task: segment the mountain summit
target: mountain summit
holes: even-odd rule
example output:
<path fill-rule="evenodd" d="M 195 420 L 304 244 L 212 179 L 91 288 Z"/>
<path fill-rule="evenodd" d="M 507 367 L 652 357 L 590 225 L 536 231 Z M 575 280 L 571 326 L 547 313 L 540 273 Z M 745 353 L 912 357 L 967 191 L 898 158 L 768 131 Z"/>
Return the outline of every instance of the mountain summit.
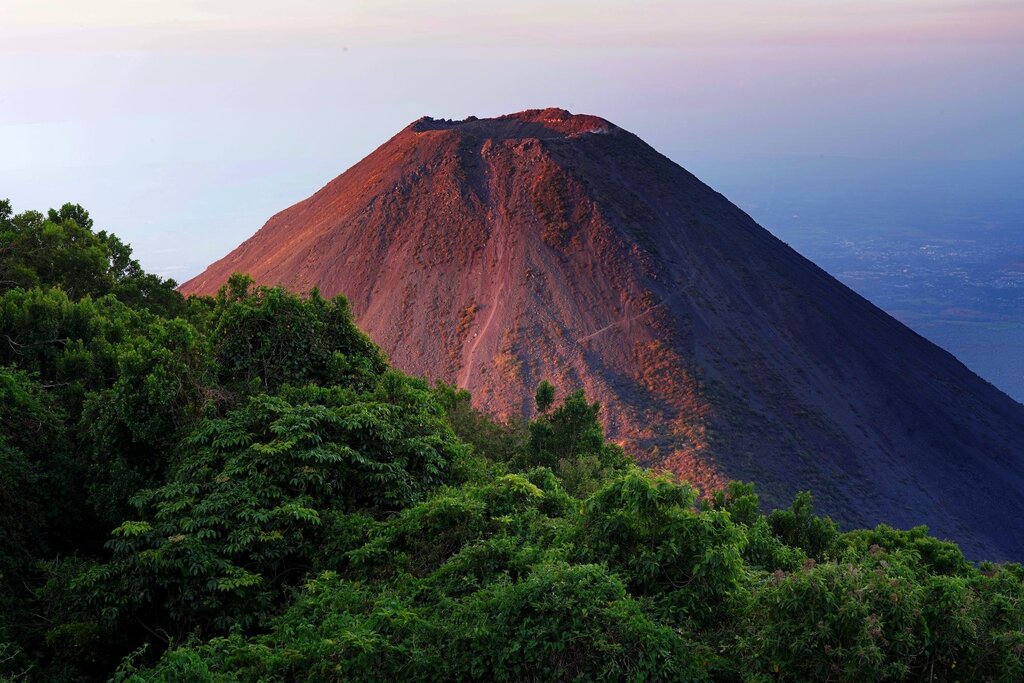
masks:
<path fill-rule="evenodd" d="M 949 354 L 902 325 L 789 248 L 715 191 L 634 135 L 598 117 L 545 108 L 491 119 L 442 120 L 422 117 L 309 198 L 274 216 L 255 235 L 181 288 L 184 293 L 213 294 L 233 272 L 249 272 L 259 283 L 347 296 L 359 323 L 402 370 L 468 387 L 477 406 L 500 416 L 529 414 L 536 384 L 547 378 L 563 391 L 581 387 L 602 405 L 608 433 L 648 465 L 665 467 L 707 488 L 731 479 L 754 480 L 767 503 L 785 504 L 798 489 L 811 489 L 820 509 L 846 525 L 928 525 L 935 534 L 957 540 L 969 555 L 1024 560 L 1024 408 L 970 371 Z"/>

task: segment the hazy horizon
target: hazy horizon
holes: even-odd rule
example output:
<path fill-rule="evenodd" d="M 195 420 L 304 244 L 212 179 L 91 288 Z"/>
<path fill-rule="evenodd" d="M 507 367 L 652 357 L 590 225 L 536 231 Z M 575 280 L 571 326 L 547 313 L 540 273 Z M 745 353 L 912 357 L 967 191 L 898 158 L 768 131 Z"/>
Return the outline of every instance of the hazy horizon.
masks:
<path fill-rule="evenodd" d="M 445 118 L 498 115 L 535 107 L 557 106 L 610 119 L 686 165 L 678 153 L 761 161 L 765 175 L 776 158 L 829 156 L 921 160 L 1024 160 L 1024 90 L 1018 86 L 1024 59 L 1024 5 L 1015 2 L 952 0 L 791 1 L 733 0 L 715 3 L 657 0 L 629 4 L 603 1 L 558 3 L 374 2 L 196 0 L 172 3 L 137 0 L 60 1 L 0 0 L 0 180 L 4 194 L 22 209 L 73 200 L 90 208 L 106 226 L 131 240 L 147 268 L 182 281 L 259 227 L 270 214 L 311 193 L 421 115 Z"/>

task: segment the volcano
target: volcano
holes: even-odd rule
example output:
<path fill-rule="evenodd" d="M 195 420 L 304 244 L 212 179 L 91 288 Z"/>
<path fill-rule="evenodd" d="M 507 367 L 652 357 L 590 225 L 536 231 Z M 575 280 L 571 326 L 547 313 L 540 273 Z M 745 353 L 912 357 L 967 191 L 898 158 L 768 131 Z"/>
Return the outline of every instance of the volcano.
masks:
<path fill-rule="evenodd" d="M 307 199 L 275 215 L 250 239 L 180 288 L 186 294 L 213 294 L 233 272 L 248 272 L 260 284 L 346 295 L 359 323 L 401 370 L 468 388 L 476 406 L 501 417 L 531 414 L 535 385 L 547 378 L 563 392 L 579 388 L 601 403 L 607 432 L 646 465 L 669 469 L 706 490 L 731 479 L 754 480 L 767 504 L 785 504 L 801 488 L 813 491 L 818 508 L 846 526 L 928 526 L 935 535 L 958 541 L 971 557 L 1024 560 L 1024 408 L 937 347 L 853 292 L 765 230 L 732 203 L 632 134 L 601 118 L 546 108 L 491 119 L 441 120 L 422 117 Z"/>

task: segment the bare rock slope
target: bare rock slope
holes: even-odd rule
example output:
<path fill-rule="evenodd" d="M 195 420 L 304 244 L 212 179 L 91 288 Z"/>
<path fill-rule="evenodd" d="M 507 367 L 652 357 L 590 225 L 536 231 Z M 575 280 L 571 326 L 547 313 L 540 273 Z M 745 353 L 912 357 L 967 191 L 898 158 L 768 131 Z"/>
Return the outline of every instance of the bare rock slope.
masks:
<path fill-rule="evenodd" d="M 971 556 L 1024 561 L 1024 409 L 943 351 L 854 293 L 766 231 L 730 202 L 632 134 L 600 118 L 548 108 L 488 120 L 418 120 L 312 196 L 271 218 L 254 236 L 181 288 L 184 293 L 214 293 L 233 272 L 248 272 L 260 283 L 348 296 L 359 323 L 402 370 L 468 387 L 477 405 L 500 416 L 530 414 L 535 384 L 549 378 L 563 391 L 580 387 L 603 404 L 607 430 L 647 464 L 666 467 L 706 488 L 730 479 L 755 480 L 768 503 L 784 503 L 802 487 L 813 491 L 820 508 L 846 525 L 929 525 L 935 534 L 959 541 Z"/>

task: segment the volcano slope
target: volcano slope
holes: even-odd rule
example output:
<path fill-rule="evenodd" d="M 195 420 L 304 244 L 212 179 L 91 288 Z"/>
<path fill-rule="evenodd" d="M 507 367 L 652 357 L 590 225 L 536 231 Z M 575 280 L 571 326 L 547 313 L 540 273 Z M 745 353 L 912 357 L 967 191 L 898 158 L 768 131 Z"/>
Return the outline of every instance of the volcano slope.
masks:
<path fill-rule="evenodd" d="M 782 243 L 718 193 L 634 135 L 602 119 L 548 108 L 491 119 L 418 120 L 309 198 L 274 216 L 254 236 L 181 288 L 184 293 L 214 293 L 233 272 L 250 273 L 259 283 L 347 296 L 360 324 L 402 370 L 469 388 L 478 407 L 502 417 L 531 413 L 536 383 L 547 378 L 564 391 L 580 387 L 603 406 L 606 429 L 646 464 L 670 469 L 706 489 L 730 479 L 754 480 L 768 504 L 785 504 L 800 488 L 813 491 L 819 508 L 845 525 L 928 525 L 936 535 L 957 540 L 971 557 L 1024 560 L 1024 408 Z"/>

